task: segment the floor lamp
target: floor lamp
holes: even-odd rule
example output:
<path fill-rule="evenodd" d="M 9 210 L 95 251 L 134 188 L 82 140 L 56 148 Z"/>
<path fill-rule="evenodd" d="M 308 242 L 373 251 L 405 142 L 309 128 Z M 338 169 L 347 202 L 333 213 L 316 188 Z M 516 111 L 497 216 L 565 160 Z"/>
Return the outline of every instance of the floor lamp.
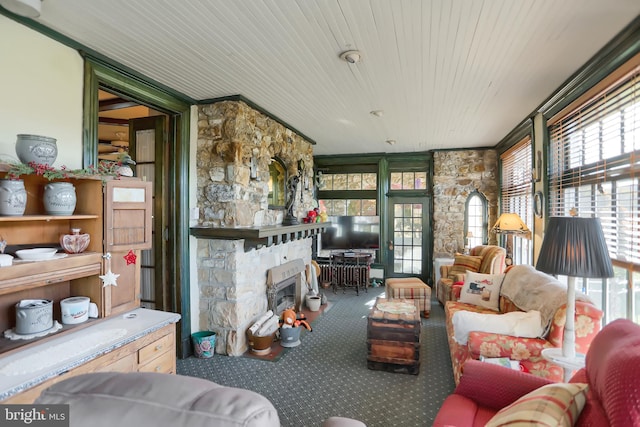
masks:
<path fill-rule="evenodd" d="M 557 217 L 551 217 L 546 228 L 544 237 L 535 269 L 553 275 L 563 275 L 568 277 L 566 320 L 563 337 L 562 351 L 561 355 L 568 366 L 560 365 L 565 367 L 565 375 L 569 366 L 579 367 L 582 362 L 576 362 L 575 341 L 575 277 L 592 278 L 605 278 L 613 276 L 613 268 L 599 218 Z M 549 352 L 550 359 L 555 362 L 554 357 L 550 354 L 558 354 L 556 349 L 545 349 L 557 352 Z"/>
<path fill-rule="evenodd" d="M 502 213 L 492 229 L 495 232 L 499 234 L 504 234 L 507 236 L 506 253 L 507 251 L 505 263 L 508 265 L 512 265 L 513 239 L 513 235 L 520 235 L 527 238 L 530 238 L 531 232 L 517 213 Z"/>

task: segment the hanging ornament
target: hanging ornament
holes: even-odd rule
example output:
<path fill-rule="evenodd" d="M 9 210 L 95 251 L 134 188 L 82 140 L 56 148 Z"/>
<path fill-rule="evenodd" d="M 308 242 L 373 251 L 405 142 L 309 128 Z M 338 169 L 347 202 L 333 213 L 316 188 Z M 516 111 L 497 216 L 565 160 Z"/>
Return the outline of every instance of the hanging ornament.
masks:
<path fill-rule="evenodd" d="M 124 257 L 125 260 L 127 265 L 134 264 L 136 263 L 137 257 L 133 250 L 130 250 Z"/>
<path fill-rule="evenodd" d="M 120 274 L 114 274 L 111 270 L 111 253 L 106 253 L 103 257 L 106 261 L 106 271 L 105 275 L 100 275 L 99 278 L 103 280 L 103 288 L 109 286 L 118 286 L 116 281 Z"/>

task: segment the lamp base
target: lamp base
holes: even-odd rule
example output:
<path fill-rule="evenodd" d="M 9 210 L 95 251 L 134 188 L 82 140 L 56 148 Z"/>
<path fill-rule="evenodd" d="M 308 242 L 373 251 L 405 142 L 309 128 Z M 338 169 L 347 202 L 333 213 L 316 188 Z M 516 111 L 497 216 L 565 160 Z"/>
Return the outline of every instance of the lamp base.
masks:
<path fill-rule="evenodd" d="M 547 348 L 542 350 L 541 354 L 545 360 L 547 360 L 563 368 L 564 372 L 564 382 L 568 381 L 575 370 L 579 370 L 585 366 L 585 355 L 580 353 L 575 353 L 575 357 L 568 357 L 564 356 L 561 348 Z"/>

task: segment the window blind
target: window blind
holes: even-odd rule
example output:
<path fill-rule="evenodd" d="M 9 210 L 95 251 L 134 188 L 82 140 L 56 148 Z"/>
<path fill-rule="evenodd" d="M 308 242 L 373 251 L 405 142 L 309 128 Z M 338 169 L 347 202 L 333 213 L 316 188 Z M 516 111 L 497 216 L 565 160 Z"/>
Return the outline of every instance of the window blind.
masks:
<path fill-rule="evenodd" d="M 600 218 L 611 257 L 619 261 L 640 264 L 640 172 L 640 64 L 626 75 L 568 113 L 550 121 L 549 194 L 549 207 L 551 216 L 568 216 L 571 209 L 576 208 L 580 217 L 594 216 Z"/>
<path fill-rule="evenodd" d="M 528 136 L 501 155 L 502 172 L 501 201 L 501 213 L 518 213 L 528 227 L 532 228 L 532 162 L 532 149 L 531 138 Z"/>
<path fill-rule="evenodd" d="M 501 155 L 502 170 L 501 175 L 501 213 L 517 213 L 531 231 L 533 228 L 533 206 L 532 183 L 532 145 L 530 136 L 527 136 Z M 532 255 L 531 246 L 531 241 L 523 238 L 514 239 L 513 252 L 513 261 L 517 264 L 530 264 Z"/>

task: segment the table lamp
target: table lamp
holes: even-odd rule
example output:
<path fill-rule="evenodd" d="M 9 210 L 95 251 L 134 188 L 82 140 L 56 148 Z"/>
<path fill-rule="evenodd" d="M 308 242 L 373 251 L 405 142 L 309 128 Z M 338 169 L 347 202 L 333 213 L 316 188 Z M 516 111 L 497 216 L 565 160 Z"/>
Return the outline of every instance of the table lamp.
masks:
<path fill-rule="evenodd" d="M 557 217 L 551 217 L 548 223 L 536 265 L 536 269 L 545 273 L 553 275 L 563 275 L 568 276 L 566 320 L 562 348 L 562 357 L 569 359 L 575 359 L 575 277 L 592 278 L 604 278 L 613 276 L 613 268 L 599 218 Z"/>
<path fill-rule="evenodd" d="M 520 235 L 527 238 L 530 238 L 531 232 L 517 213 L 503 213 L 499 218 L 493 227 L 493 231 L 499 234 L 507 234 L 506 257 L 506 264 L 509 265 L 512 263 L 513 239 L 513 235 Z"/>

